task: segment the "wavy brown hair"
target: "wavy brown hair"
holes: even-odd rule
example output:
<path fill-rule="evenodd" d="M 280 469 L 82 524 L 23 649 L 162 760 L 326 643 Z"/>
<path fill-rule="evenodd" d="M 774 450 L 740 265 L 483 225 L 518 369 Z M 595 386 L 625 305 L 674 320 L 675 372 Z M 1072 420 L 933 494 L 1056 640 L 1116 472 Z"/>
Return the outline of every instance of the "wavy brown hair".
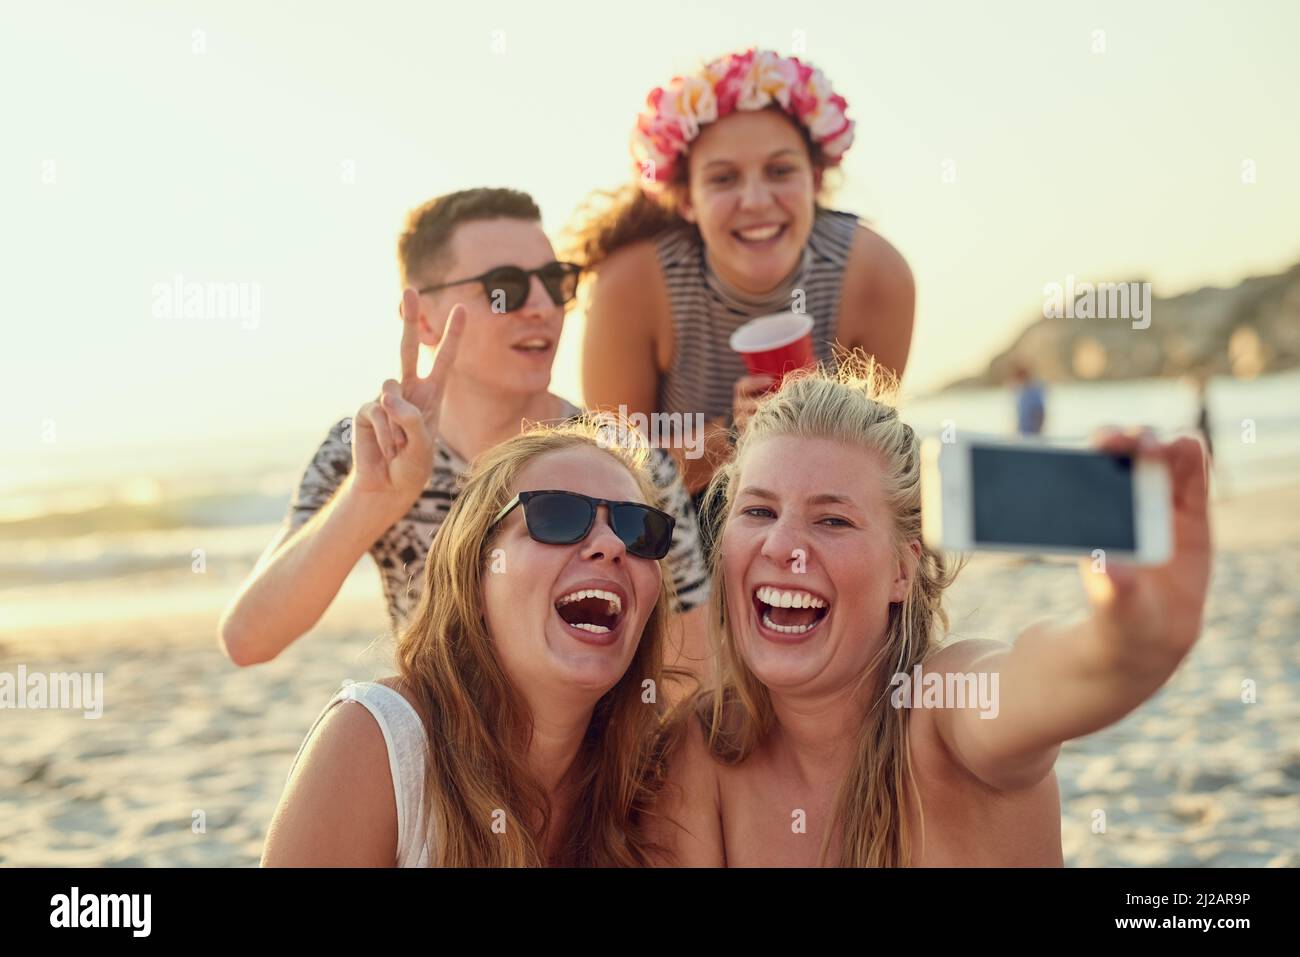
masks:
<path fill-rule="evenodd" d="M 842 826 L 842 840 L 831 862 L 841 866 L 905 866 L 912 860 L 909 795 L 920 805 L 908 744 L 908 709 L 893 708 L 888 701 L 892 673 L 907 672 L 934 652 L 949 623 L 941 597 L 958 572 L 941 553 L 923 545 L 906 599 L 890 606 L 885 638 L 860 677 L 869 704 L 858 736 L 852 766 L 841 787 L 831 821 Z M 920 456 L 918 439 L 896 410 L 897 378 L 860 350 L 836 349 L 837 371 L 828 373 L 823 366 L 787 376 L 780 390 L 762 401 L 740 437 L 734 458 L 716 473 L 705 495 L 712 506 L 720 505 L 725 527 L 734 503 L 736 482 L 749 447 L 775 436 L 825 438 L 873 451 L 884 465 L 885 500 L 894 518 L 892 536 L 896 558 L 902 559 L 921 536 Z M 710 636 L 720 664 L 718 691 L 698 695 L 693 702 L 695 714 L 704 723 L 711 753 L 719 762 L 737 765 L 765 742 L 777 724 L 769 691 L 746 665 L 730 632 L 721 550 L 724 533 L 715 536 L 710 557 L 713 569 Z M 830 859 L 833 826 L 829 826 L 819 856 L 824 864 Z"/>
<path fill-rule="evenodd" d="M 661 704 L 647 703 L 644 688 L 663 689 L 666 675 L 678 674 L 662 664 L 673 591 L 671 574 L 662 575 L 660 592 L 627 672 L 596 704 L 573 770 L 579 795 L 558 852 L 546 859 L 551 812 L 546 792 L 525 763 L 533 727 L 531 715 L 500 664 L 482 614 L 480 585 L 492 559 L 491 522 L 512 496 L 520 471 L 542 455 L 575 448 L 594 448 L 622 463 L 635 479 L 647 504 L 659 505 L 659 495 L 647 469 L 646 448 L 601 439 L 608 420 L 586 417 L 557 426 L 537 426 L 480 456 L 431 546 L 422 597 L 412 622 L 398 639 L 397 660 L 401 680 L 424 724 L 428 741 L 424 795 L 431 863 L 435 866 L 645 866 L 661 853 L 653 806 L 664 779 L 665 738 Z M 508 823 L 504 833 L 492 832 L 493 815 L 505 809 Z"/>

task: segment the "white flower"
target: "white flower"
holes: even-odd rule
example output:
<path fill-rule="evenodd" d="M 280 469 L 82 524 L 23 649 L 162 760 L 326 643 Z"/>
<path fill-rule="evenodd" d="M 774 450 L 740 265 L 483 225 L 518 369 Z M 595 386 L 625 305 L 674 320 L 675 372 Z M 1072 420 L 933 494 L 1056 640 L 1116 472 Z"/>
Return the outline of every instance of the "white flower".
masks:
<path fill-rule="evenodd" d="M 693 140 L 698 134 L 701 127 L 717 120 L 717 102 L 712 83 L 701 77 L 685 77 L 672 91 L 672 108 L 687 141 Z"/>
<path fill-rule="evenodd" d="M 777 102 L 784 108 L 788 108 L 790 100 L 790 89 L 797 80 L 797 68 L 793 62 L 781 57 L 773 51 L 760 51 L 755 55 L 754 60 L 744 79 L 737 105 L 739 110 L 755 110 L 764 108 L 773 102 Z"/>

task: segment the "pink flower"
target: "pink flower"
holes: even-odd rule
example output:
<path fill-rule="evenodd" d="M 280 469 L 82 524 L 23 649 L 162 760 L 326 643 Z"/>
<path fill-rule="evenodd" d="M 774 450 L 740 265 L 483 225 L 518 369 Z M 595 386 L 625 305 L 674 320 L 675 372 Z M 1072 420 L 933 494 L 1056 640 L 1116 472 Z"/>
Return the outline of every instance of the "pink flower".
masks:
<path fill-rule="evenodd" d="M 743 80 L 753 58 L 753 53 L 750 51 L 741 55 L 721 58 L 712 62 L 705 69 L 705 76 L 714 86 L 719 116 L 729 115 L 735 108 L 742 91 Z"/>
<path fill-rule="evenodd" d="M 844 152 L 853 144 L 855 122 L 846 119 L 844 128 L 828 140 L 820 144 L 829 165 L 837 165 Z"/>
<path fill-rule="evenodd" d="M 689 141 L 697 137 L 701 126 L 713 122 L 718 118 L 717 101 L 712 84 L 702 77 L 689 77 L 674 82 L 671 92 L 661 107 L 664 118 L 676 120 L 685 139 Z"/>
<path fill-rule="evenodd" d="M 835 165 L 854 140 L 854 123 L 847 118 L 845 98 L 835 94 L 822 72 L 792 57 L 783 57 L 773 51 L 753 49 L 719 58 L 707 64 L 698 75 L 673 78 L 666 88 L 657 87 L 647 96 L 646 108 L 638 117 L 630 148 L 642 172 L 642 187 L 653 193 L 673 177 L 676 165 L 704 126 L 738 110 L 754 111 L 776 104 L 806 128 L 812 140 L 819 144 L 829 165 Z"/>

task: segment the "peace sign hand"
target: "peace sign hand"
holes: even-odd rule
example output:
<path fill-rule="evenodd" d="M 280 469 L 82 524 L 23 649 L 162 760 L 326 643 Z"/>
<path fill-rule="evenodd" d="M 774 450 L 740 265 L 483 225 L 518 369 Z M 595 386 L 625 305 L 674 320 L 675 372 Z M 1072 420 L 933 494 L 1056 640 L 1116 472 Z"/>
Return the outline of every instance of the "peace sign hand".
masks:
<path fill-rule="evenodd" d="M 401 344 L 401 383 L 391 379 L 384 382 L 378 398 L 362 406 L 355 418 L 353 449 L 354 471 L 353 484 L 356 492 L 375 493 L 391 498 L 395 512 L 400 505 L 402 515 L 419 496 L 431 476 L 442 401 L 467 318 L 465 306 L 458 304 L 451 309 L 429 375 L 422 378 L 418 373 L 421 304 L 418 292 L 409 288 L 404 291 L 402 309 L 404 326 Z"/>

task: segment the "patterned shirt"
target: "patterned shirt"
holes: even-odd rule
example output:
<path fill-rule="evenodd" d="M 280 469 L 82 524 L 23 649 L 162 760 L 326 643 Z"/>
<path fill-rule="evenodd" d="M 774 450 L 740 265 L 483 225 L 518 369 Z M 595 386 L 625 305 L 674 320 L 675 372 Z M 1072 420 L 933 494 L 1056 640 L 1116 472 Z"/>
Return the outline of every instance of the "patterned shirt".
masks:
<path fill-rule="evenodd" d="M 434 536 L 461 490 L 470 465 L 438 438 L 432 474 L 420 496 L 405 515 L 373 544 L 369 551 L 378 566 L 392 624 L 398 633 L 411 620 L 423 589 L 425 562 Z M 654 447 L 650 451 L 651 476 L 662 497 L 662 508 L 677 519 L 672 544 L 665 561 L 676 588 L 676 611 L 683 612 L 707 602 L 709 585 L 694 506 L 682 483 L 676 463 L 666 450 Z M 351 417 L 336 422 L 306 468 L 290 504 L 286 522 L 294 532 L 330 501 L 352 468 L 352 450 L 350 442 Z M 564 419 L 581 414 L 582 410 L 563 399 Z"/>

